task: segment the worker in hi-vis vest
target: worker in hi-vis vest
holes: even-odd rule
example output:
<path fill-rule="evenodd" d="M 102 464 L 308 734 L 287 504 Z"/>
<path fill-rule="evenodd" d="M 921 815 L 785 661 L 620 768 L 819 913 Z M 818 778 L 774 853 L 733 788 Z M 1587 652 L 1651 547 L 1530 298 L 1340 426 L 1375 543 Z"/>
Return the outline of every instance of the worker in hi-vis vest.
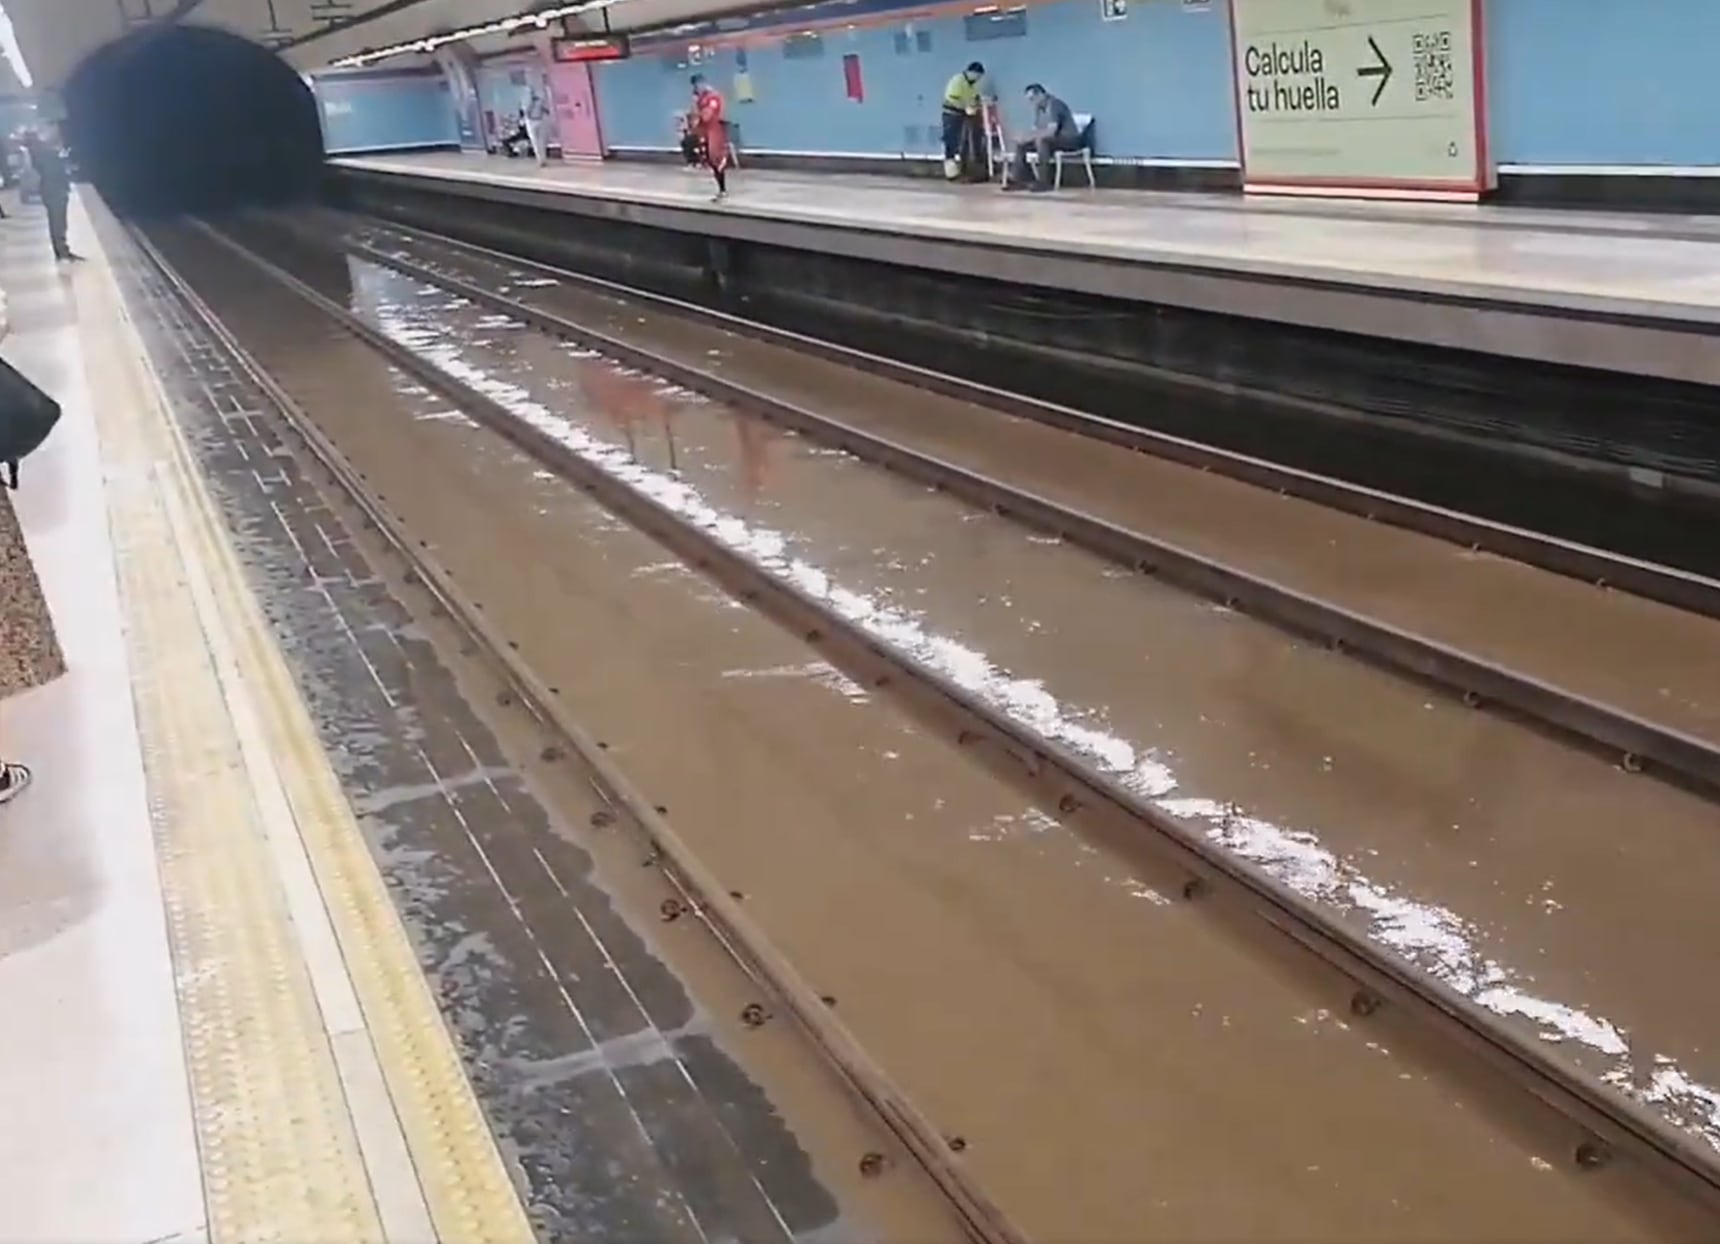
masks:
<path fill-rule="evenodd" d="M 981 122 L 982 95 L 981 84 L 986 72 L 984 65 L 975 61 L 950 79 L 942 100 L 941 115 L 945 176 L 947 180 L 985 180 L 980 168 L 984 139 Z"/>

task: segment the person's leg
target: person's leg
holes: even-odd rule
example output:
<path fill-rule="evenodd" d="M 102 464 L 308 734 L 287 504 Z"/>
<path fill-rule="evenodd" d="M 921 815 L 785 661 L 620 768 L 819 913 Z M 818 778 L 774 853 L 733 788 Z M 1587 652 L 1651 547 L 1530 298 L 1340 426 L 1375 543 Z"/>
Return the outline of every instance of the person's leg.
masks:
<path fill-rule="evenodd" d="M 67 236 L 69 199 L 66 193 L 50 193 L 43 196 L 46 211 L 51 242 L 55 256 L 61 259 L 68 259 L 72 257 Z"/>
<path fill-rule="evenodd" d="M 717 195 L 720 198 L 727 195 L 726 161 L 719 161 L 711 163 L 711 168 L 717 188 Z"/>
<path fill-rule="evenodd" d="M 946 110 L 941 115 L 945 177 L 954 180 L 962 171 L 961 163 L 966 129 L 966 119 L 962 114 Z"/>
<path fill-rule="evenodd" d="M 1042 137 L 1036 140 L 1034 144 L 1036 151 L 1036 178 L 1034 190 L 1046 190 L 1051 188 L 1053 171 L 1053 153 L 1057 147 L 1051 139 Z"/>
<path fill-rule="evenodd" d="M 1028 140 L 1022 140 L 1015 144 L 1014 154 L 1008 174 L 1005 189 L 1025 189 L 1032 176 L 1029 167 L 1028 154 L 1034 144 Z"/>
<path fill-rule="evenodd" d="M 547 148 L 545 128 L 544 124 L 541 120 L 529 122 L 527 128 L 528 137 L 537 164 L 541 167 L 547 165 Z"/>

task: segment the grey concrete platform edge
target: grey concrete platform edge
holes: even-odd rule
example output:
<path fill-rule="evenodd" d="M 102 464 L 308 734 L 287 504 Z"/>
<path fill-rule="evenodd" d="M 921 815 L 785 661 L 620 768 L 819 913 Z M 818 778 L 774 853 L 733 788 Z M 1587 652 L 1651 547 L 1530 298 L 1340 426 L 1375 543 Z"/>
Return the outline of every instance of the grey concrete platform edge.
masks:
<path fill-rule="evenodd" d="M 747 207 L 743 200 L 702 206 L 683 198 L 587 184 L 543 181 L 499 172 L 488 176 L 433 168 L 405 171 L 396 164 L 344 159 L 335 164 L 350 175 L 451 195 L 509 203 L 717 238 L 804 250 L 928 270 L 1507 357 L 1705 384 L 1720 384 L 1720 307 L 1393 277 L 1242 260 L 1228 262 L 1171 252 L 959 233 L 931 222 L 900 223 L 880 220 L 846 221 L 834 210 L 826 217 Z"/>

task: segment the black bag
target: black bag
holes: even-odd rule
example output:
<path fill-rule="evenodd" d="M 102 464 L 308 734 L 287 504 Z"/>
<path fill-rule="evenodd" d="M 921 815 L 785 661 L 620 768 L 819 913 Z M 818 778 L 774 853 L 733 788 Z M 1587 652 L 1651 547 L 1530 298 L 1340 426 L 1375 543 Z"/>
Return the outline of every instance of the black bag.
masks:
<path fill-rule="evenodd" d="M 0 464 L 4 465 L 6 485 L 15 490 L 18 485 L 18 464 L 44 442 L 61 416 L 60 404 L 0 358 Z"/>

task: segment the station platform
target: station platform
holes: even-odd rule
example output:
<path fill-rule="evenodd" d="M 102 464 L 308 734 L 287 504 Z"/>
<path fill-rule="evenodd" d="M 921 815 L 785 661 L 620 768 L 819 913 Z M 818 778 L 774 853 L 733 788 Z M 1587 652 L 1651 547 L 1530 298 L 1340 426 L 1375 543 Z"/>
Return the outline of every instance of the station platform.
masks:
<path fill-rule="evenodd" d="M 33 766 L 36 784 L 0 812 L 0 1090 L 8 1116 L 0 1146 L 0 1237 L 10 1241 L 531 1240 L 531 1227 L 410 943 L 234 554 L 233 539 L 192 462 L 85 206 L 74 202 L 73 240 L 88 262 L 55 267 L 39 210 L 0 221 L 0 284 L 10 297 L 13 331 L 0 352 L 63 404 L 63 419 L 48 443 L 25 463 L 15 505 L 68 661 L 66 676 L 0 707 L 7 753 Z"/>
<path fill-rule="evenodd" d="M 336 160 L 342 174 L 368 182 L 550 208 L 581 216 L 1184 309 L 1497 356 L 1704 384 L 1720 383 L 1720 221 L 1699 217 L 1561 212 L 1451 205 L 1245 199 L 1066 188 L 1050 196 L 1004 196 L 994 187 L 954 187 L 927 180 L 740 170 L 726 202 L 712 203 L 708 178 L 692 170 L 653 164 L 563 164 L 544 169 L 499 157 L 447 152 Z"/>

